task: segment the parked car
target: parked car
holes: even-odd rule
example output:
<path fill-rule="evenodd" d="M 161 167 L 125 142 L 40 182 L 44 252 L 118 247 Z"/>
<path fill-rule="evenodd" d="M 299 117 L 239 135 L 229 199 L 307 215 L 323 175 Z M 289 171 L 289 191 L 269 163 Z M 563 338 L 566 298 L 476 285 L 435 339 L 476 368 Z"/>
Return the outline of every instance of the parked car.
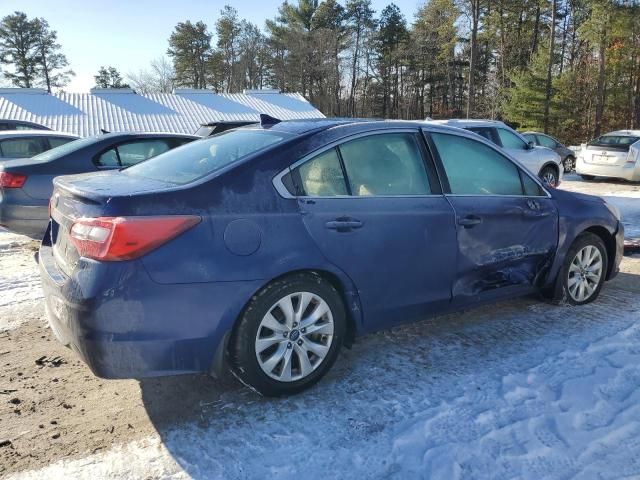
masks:
<path fill-rule="evenodd" d="M 33 122 L 19 120 L 7 119 L 0 119 L 0 131 L 9 130 L 49 130 L 51 129 L 43 125 Z"/>
<path fill-rule="evenodd" d="M 548 148 L 555 151 L 560 156 L 564 169 L 564 173 L 571 173 L 575 168 L 576 156 L 575 152 L 564 145 L 552 136 L 538 132 L 525 132 L 521 135 L 527 140 L 534 143 L 534 145 Z"/>
<path fill-rule="evenodd" d="M 581 150 L 578 155 L 576 166 L 576 172 L 586 180 L 592 180 L 596 177 L 611 177 L 634 181 L 640 181 L 640 130 L 621 130 L 608 133 L 597 138 L 582 146 Z"/>
<path fill-rule="evenodd" d="M 49 150 L 73 141 L 79 138 L 78 136 L 62 132 L 57 132 L 46 130 L 11 130 L 11 131 L 0 131 L 0 161 L 9 159 L 30 158 Z"/>
<path fill-rule="evenodd" d="M 122 171 L 56 178 L 51 207 L 51 221 L 39 251 L 40 268 L 50 326 L 59 340 L 76 351 L 98 377 L 133 378 L 198 372 L 217 373 L 227 362 L 242 381 L 265 395 L 292 394 L 313 385 L 331 368 L 342 345 L 351 345 L 355 336 L 433 315 L 540 291 L 580 306 L 596 299 L 605 280 L 615 277 L 622 256 L 623 230 L 617 210 L 600 198 L 548 188 L 503 150 L 478 135 L 442 125 L 411 122 L 323 119 L 285 122 L 236 129 L 198 141 Z"/>
<path fill-rule="evenodd" d="M 558 154 L 543 147 L 538 147 L 502 122 L 491 120 L 452 119 L 454 120 L 434 120 L 430 122 L 461 128 L 474 132 L 501 147 L 532 172 L 538 176 L 551 186 L 556 187 L 560 183 L 562 176 L 561 159 Z"/>
<path fill-rule="evenodd" d="M 60 175 L 125 168 L 199 138 L 191 135 L 160 133 L 131 133 L 114 133 L 80 139 L 53 149 L 29 159 L 0 161 L 0 225 L 14 232 L 35 238 L 41 239 L 48 224 L 48 203 L 53 190 L 53 178 Z M 0 149 L 4 140 L 0 140 Z"/>

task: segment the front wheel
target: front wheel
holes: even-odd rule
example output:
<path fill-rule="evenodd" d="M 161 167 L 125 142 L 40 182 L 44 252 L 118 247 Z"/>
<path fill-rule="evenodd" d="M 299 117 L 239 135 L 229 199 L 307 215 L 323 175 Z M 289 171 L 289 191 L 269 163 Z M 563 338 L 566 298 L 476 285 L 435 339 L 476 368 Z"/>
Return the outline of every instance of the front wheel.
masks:
<path fill-rule="evenodd" d="M 580 305 L 592 302 L 597 298 L 604 283 L 606 275 L 608 263 L 607 251 L 601 238 L 594 234 L 586 232 L 578 236 L 569 250 L 565 259 L 561 273 L 560 273 L 566 300 L 571 304 Z"/>
<path fill-rule="evenodd" d="M 239 379 L 263 395 L 279 396 L 297 393 L 313 385 L 328 372 L 338 355 L 346 329 L 346 314 L 340 295 L 332 285 L 315 274 L 305 273 L 283 278 L 268 285 L 252 299 L 239 320 L 230 345 L 230 352 L 234 372 Z"/>
<path fill-rule="evenodd" d="M 558 172 L 554 167 L 550 166 L 545 166 L 542 170 L 539 175 L 543 182 L 552 187 L 557 187 L 558 183 Z"/>

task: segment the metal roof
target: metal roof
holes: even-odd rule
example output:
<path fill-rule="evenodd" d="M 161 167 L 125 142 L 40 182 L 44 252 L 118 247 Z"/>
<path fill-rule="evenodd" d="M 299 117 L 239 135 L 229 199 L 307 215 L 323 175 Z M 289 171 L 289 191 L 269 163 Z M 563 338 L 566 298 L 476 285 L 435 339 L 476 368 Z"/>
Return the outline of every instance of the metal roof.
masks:
<path fill-rule="evenodd" d="M 0 119 L 8 119 L 35 122 L 56 130 L 84 136 L 99 134 L 102 129 L 109 131 L 149 131 L 193 134 L 202 123 L 238 120 L 259 121 L 259 114 L 264 113 L 283 120 L 315 118 L 324 118 L 323 114 L 309 103 L 302 95 L 295 93 L 282 94 L 272 90 L 250 91 L 240 94 L 218 94 L 205 90 L 178 89 L 172 94 L 158 94 L 140 95 L 129 89 L 94 89 L 89 93 L 66 93 L 48 94 L 42 89 L 0 88 Z"/>

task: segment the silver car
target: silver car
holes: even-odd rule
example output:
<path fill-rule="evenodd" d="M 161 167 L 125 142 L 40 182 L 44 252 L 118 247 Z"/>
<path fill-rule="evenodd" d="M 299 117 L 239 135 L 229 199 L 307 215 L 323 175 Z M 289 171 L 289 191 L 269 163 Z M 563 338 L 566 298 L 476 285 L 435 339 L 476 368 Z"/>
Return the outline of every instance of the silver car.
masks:
<path fill-rule="evenodd" d="M 625 179 L 631 181 L 640 181 L 640 130 L 620 130 L 605 134 L 583 145 L 577 157 L 576 172 L 586 180 L 591 180 L 595 177 L 611 177 Z"/>
<path fill-rule="evenodd" d="M 449 125 L 471 131 L 482 136 L 501 147 L 510 154 L 526 168 L 551 186 L 555 187 L 560 183 L 564 169 L 561 162 L 561 157 L 551 149 L 544 147 L 536 146 L 501 121 L 468 119 L 453 119 L 449 120 L 427 120 L 430 122 Z"/>

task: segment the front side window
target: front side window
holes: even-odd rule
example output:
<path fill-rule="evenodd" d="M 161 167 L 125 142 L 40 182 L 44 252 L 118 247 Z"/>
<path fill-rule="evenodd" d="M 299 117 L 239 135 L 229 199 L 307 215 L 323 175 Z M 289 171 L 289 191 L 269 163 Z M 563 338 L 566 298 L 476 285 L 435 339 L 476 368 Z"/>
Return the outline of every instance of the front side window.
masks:
<path fill-rule="evenodd" d="M 342 157 L 352 195 L 356 196 L 423 195 L 431 193 L 426 170 L 416 135 L 411 133 L 386 133 L 364 137 L 346 142 L 338 147 Z"/>
<path fill-rule="evenodd" d="M 528 147 L 526 143 L 518 136 L 512 132 L 504 128 L 497 128 L 498 135 L 503 147 L 507 149 L 515 149 L 526 150 Z"/>
<path fill-rule="evenodd" d="M 448 134 L 432 133 L 431 135 L 437 149 L 449 182 L 451 193 L 461 195 L 523 195 L 519 172 L 516 165 L 490 147 L 472 139 Z"/>
<path fill-rule="evenodd" d="M 302 189 L 305 196 L 322 197 L 348 195 L 347 187 L 336 149 L 333 148 L 320 154 L 297 168 Z"/>
<path fill-rule="evenodd" d="M 556 143 L 552 138 L 545 136 L 541 135 L 538 135 L 539 143 L 540 145 L 553 149 L 557 147 Z"/>
<path fill-rule="evenodd" d="M 30 138 L 15 138 L 3 140 L 0 144 L 1 156 L 8 158 L 29 158 L 41 153 L 44 149 L 40 138 L 34 137 Z"/>
<path fill-rule="evenodd" d="M 162 155 L 147 160 L 124 170 L 127 174 L 183 185 L 213 173 L 234 163 L 250 155 L 274 146 L 286 139 L 291 138 L 291 134 L 258 129 L 239 129 L 229 131 L 203 139 L 194 141 L 180 148 L 171 150 Z"/>

